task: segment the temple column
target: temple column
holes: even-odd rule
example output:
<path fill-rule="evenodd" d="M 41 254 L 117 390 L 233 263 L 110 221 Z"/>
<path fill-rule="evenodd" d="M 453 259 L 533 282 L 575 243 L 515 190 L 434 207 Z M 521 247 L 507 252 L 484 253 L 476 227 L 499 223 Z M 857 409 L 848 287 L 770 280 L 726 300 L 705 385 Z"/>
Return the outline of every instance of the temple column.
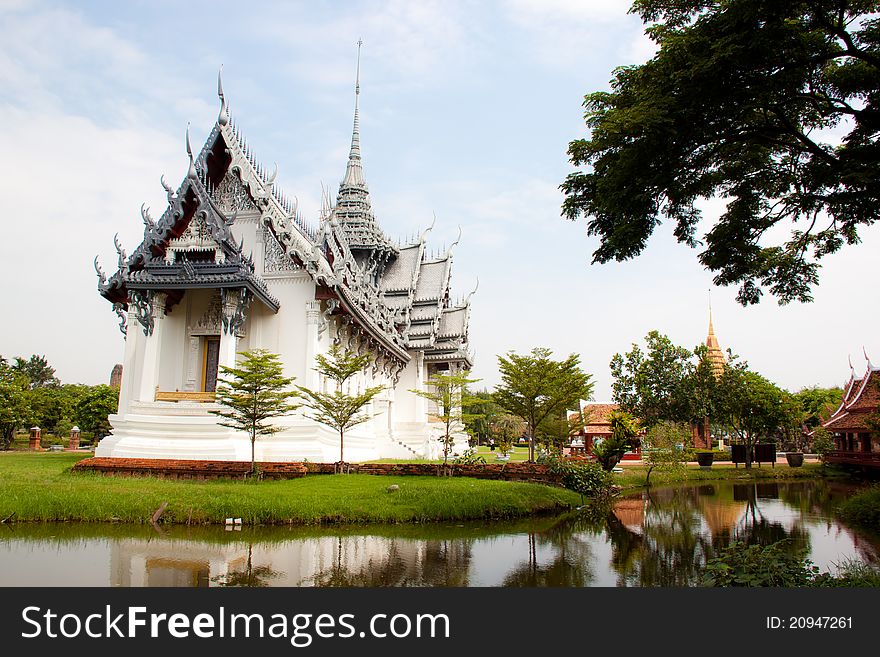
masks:
<path fill-rule="evenodd" d="M 240 291 L 230 291 L 222 290 L 222 329 L 220 337 L 218 360 L 218 377 L 222 375 L 222 367 L 234 367 L 236 363 L 237 346 L 238 338 L 237 334 L 244 321 L 244 311 Z"/>
<path fill-rule="evenodd" d="M 415 389 L 422 391 L 425 389 L 424 360 L 424 351 L 417 351 L 415 360 L 416 374 L 416 385 Z M 414 395 L 416 402 L 416 421 L 427 421 L 426 413 L 427 415 L 426 404 L 427 400 L 423 397 L 418 395 Z"/>
<path fill-rule="evenodd" d="M 308 301 L 306 304 L 306 338 L 305 361 L 305 387 L 313 390 L 317 390 L 319 385 L 318 374 L 315 370 L 315 358 L 317 354 L 319 337 L 320 311 L 320 301 Z"/>
<path fill-rule="evenodd" d="M 148 293 L 146 301 L 140 302 L 147 313 L 139 315 L 138 320 L 142 324 L 145 335 L 144 355 L 137 395 L 138 400 L 144 402 L 150 402 L 155 400 L 155 393 L 158 382 L 162 336 L 162 318 L 164 314 L 166 297 L 165 293 Z"/>
<path fill-rule="evenodd" d="M 128 412 L 129 405 L 135 390 L 135 377 L 137 373 L 137 351 L 140 332 L 137 320 L 137 314 L 133 303 L 129 303 L 127 315 L 122 377 L 120 385 L 118 404 L 118 414 L 122 415 Z"/>

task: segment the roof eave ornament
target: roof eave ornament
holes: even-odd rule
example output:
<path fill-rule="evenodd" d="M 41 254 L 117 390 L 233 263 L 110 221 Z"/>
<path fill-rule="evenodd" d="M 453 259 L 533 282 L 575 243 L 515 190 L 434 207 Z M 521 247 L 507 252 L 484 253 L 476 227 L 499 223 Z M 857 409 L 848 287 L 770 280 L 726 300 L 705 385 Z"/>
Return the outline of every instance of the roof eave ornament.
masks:
<path fill-rule="evenodd" d="M 187 176 L 191 179 L 197 179 L 198 175 L 194 163 L 192 151 L 190 141 L 190 137 L 189 130 L 190 124 L 188 121 L 186 131 L 186 149 L 189 159 L 189 167 Z"/>
<path fill-rule="evenodd" d="M 105 288 L 107 283 L 107 279 L 106 275 L 100 266 L 98 260 L 98 256 L 96 256 L 94 260 L 94 265 L 99 281 L 99 291 Z"/>
<path fill-rule="evenodd" d="M 229 122 L 228 108 L 222 86 L 222 63 L 218 72 L 218 96 L 221 101 L 221 107 L 217 122 L 221 126 L 226 126 Z"/>
<path fill-rule="evenodd" d="M 476 280 L 476 284 L 474 288 L 467 296 L 464 301 L 463 305 L 467 306 L 469 303 L 471 297 L 476 293 L 479 288 L 479 277 L 477 277 Z"/>
<path fill-rule="evenodd" d="M 446 256 L 447 258 L 451 255 L 453 250 L 455 246 L 459 244 L 462 234 L 462 230 L 460 224 L 458 227 L 458 235 L 456 239 L 449 247 L 446 252 Z"/>
<path fill-rule="evenodd" d="M 433 217 L 431 225 L 421 233 L 420 242 L 423 243 L 425 242 L 428 234 L 432 231 L 435 226 L 436 222 L 436 213 L 432 212 Z"/>
<path fill-rule="evenodd" d="M 874 369 L 873 368 L 871 361 L 868 355 L 864 346 L 863 344 L 863 353 L 864 357 L 867 362 L 869 371 L 870 370 Z"/>

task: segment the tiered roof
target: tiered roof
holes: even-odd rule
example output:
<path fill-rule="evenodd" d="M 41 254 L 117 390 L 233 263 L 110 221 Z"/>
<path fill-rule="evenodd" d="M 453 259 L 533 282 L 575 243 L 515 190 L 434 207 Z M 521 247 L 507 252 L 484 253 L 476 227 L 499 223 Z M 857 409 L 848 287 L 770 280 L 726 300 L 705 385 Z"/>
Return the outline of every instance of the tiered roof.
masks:
<path fill-rule="evenodd" d="M 428 359 L 471 363 L 467 341 L 470 296 L 456 304 L 450 302 L 452 247 L 441 257 L 428 258 L 425 251 L 427 229 L 416 243 L 400 245 L 389 240 L 375 220 L 364 175 L 360 149 L 357 84 L 352 146 L 335 205 L 323 214 L 319 229 L 304 222 L 294 203 L 275 185 L 277 168 L 268 176 L 230 115 L 219 77 L 220 114 L 198 157 L 193 159 L 187 138 L 190 166 L 187 176 L 175 192 L 163 181 L 169 205 L 157 223 L 144 211 L 144 241 L 128 259 L 119 245 L 119 270 L 108 280 L 98 266 L 100 293 L 112 303 L 121 316 L 132 291 L 152 289 L 164 291 L 197 287 L 245 288 L 274 311 L 280 306 L 254 271 L 253 260 L 243 255 L 243 246 L 232 239 L 230 229 L 238 214 L 258 214 L 293 271 L 306 270 L 318 286 L 316 298 L 328 301 L 325 316 L 339 315 L 386 360 L 395 362 L 398 370 L 410 360 L 409 350 L 423 350 Z"/>
<path fill-rule="evenodd" d="M 875 368 L 869 360 L 865 374 L 860 378 L 855 377 L 855 372 L 851 367 L 851 376 L 845 388 L 843 399 L 840 406 L 822 426 L 833 432 L 848 432 L 871 431 L 868 420 L 877 414 L 880 409 L 880 368 Z"/>

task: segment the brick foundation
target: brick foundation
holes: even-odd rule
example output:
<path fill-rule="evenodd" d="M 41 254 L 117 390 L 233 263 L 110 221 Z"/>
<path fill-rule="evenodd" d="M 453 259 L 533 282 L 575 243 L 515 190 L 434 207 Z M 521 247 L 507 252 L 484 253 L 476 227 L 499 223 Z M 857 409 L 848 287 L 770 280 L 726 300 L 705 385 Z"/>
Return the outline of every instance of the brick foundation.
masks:
<path fill-rule="evenodd" d="M 174 479 L 191 479 L 244 478 L 250 471 L 250 463 L 234 461 L 209 461 L 94 457 L 78 461 L 73 470 L 98 472 L 109 475 L 134 476 L 151 476 Z M 455 465 L 447 465 L 447 473 L 452 476 L 561 485 L 560 475 L 552 473 L 546 465 L 523 463 Z M 347 472 L 383 476 L 436 476 L 443 473 L 443 466 L 437 464 L 415 463 L 371 463 L 367 464 L 346 464 Z M 337 470 L 336 463 L 264 462 L 257 465 L 265 479 L 287 479 L 298 478 L 311 474 L 334 474 Z"/>

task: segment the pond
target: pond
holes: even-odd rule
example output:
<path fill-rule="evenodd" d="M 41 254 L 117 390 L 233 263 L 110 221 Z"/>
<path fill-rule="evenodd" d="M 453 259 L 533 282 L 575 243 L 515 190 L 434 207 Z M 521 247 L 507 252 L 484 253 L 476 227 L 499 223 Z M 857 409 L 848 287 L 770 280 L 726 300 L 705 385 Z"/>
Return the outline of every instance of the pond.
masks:
<path fill-rule="evenodd" d="M 656 489 L 621 498 L 603 512 L 528 519 L 523 521 L 329 527 L 240 528 L 169 526 L 160 531 L 144 526 L 68 523 L 3 525 L 0 529 L 0 586 L 183 586 L 188 587 L 235 586 L 690 586 L 698 583 L 705 560 L 735 539 L 766 544 L 786 538 L 793 549 L 806 548 L 810 559 L 825 572 L 847 558 L 880 564 L 880 537 L 849 527 L 834 518 L 832 508 L 855 489 L 847 484 L 823 481 L 738 484 L 730 481 Z"/>

